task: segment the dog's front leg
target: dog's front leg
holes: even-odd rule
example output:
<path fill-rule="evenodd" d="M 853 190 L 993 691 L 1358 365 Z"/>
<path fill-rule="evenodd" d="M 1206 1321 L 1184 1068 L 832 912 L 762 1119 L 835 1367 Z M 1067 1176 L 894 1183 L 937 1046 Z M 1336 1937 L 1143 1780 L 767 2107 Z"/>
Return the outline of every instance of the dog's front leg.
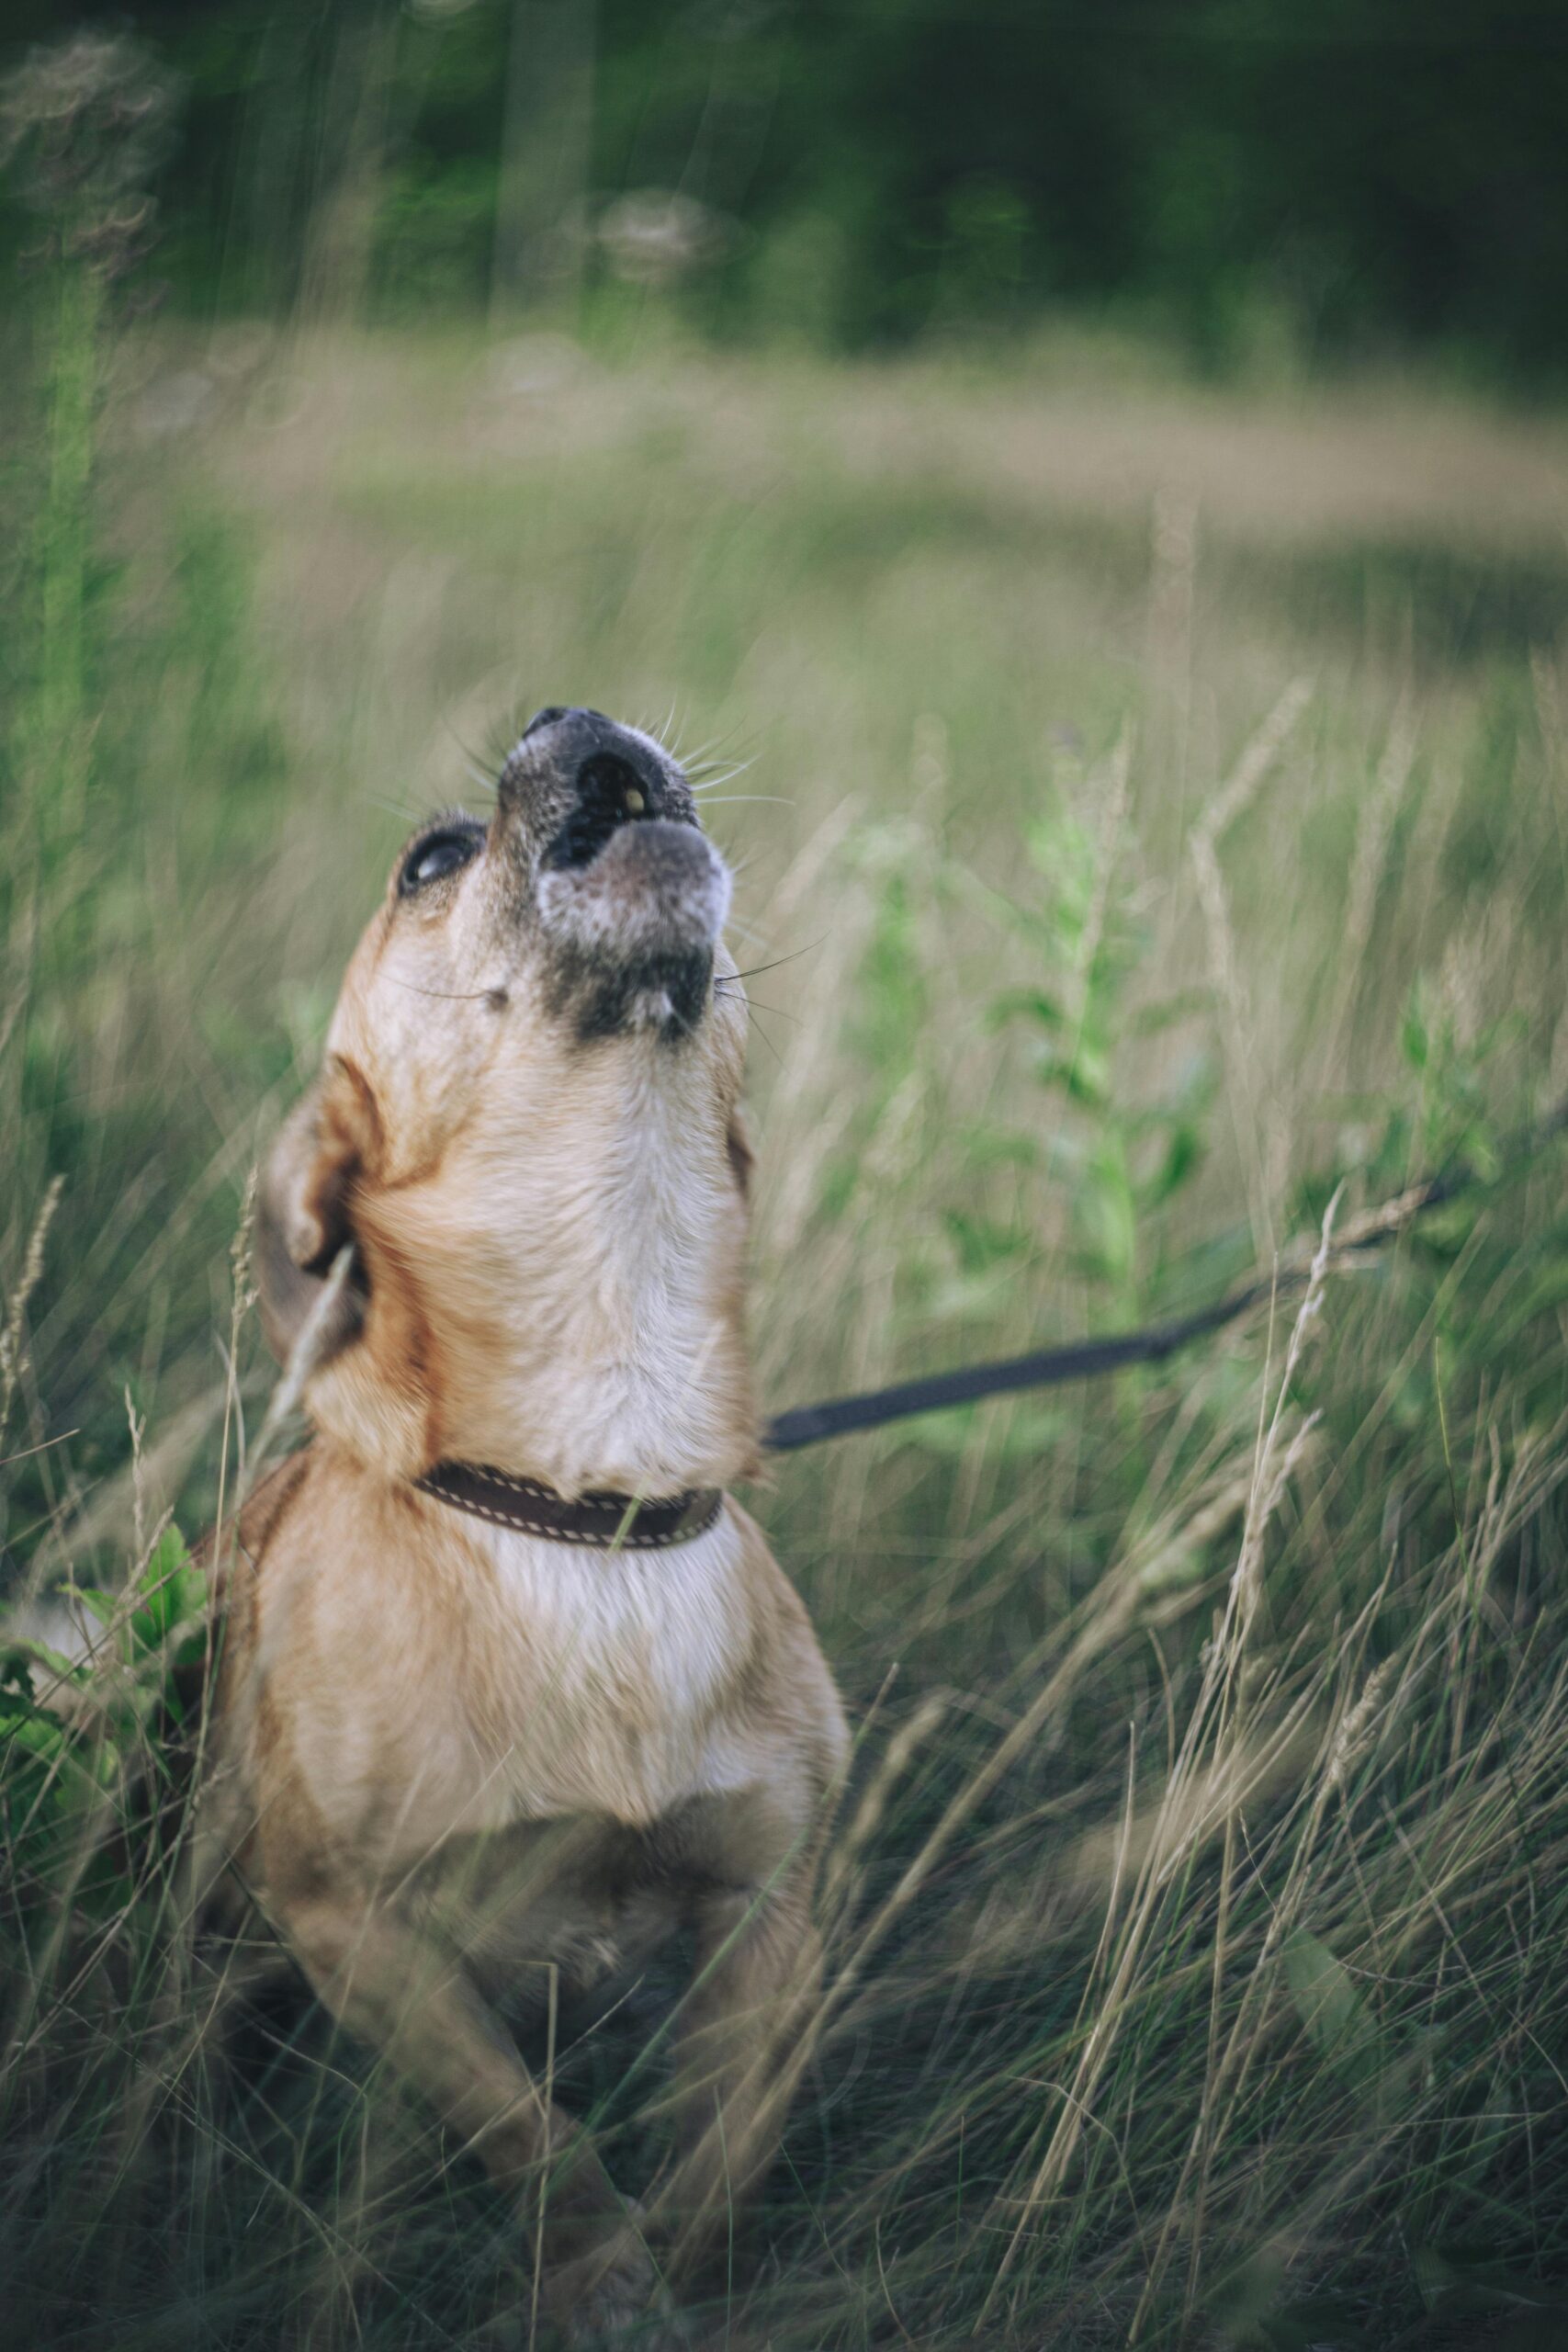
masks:
<path fill-rule="evenodd" d="M 349 2030 L 381 2052 L 474 2151 L 495 2180 L 513 2198 L 542 2246 L 540 2304 L 572 2341 L 576 2330 L 588 2338 L 647 2309 L 655 2285 L 650 2260 L 587 2134 L 541 2093 L 511 2039 L 459 1962 L 442 1951 L 391 1903 L 317 1895 L 272 1905 L 279 1924 L 321 2000 Z"/>
<path fill-rule="evenodd" d="M 810 2050 L 804 2028 L 816 2005 L 820 1983 L 821 1944 L 811 1916 L 811 1871 L 797 1870 L 775 1887 L 705 1896 L 696 1917 L 697 1973 L 677 2030 L 676 2165 L 654 2209 L 654 2221 L 670 2238 L 673 2271 L 688 2278 L 727 2246 L 738 2218 L 767 2171 L 781 2138 L 785 2114 Z"/>

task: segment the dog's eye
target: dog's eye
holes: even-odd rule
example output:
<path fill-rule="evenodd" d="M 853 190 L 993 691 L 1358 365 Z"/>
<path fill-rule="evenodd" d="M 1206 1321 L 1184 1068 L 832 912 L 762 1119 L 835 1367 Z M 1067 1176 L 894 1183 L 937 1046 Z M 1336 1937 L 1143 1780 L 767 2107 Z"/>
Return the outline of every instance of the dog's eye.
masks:
<path fill-rule="evenodd" d="M 478 833 L 454 830 L 431 835 L 415 846 L 405 863 L 400 880 L 400 895 L 410 895 L 431 882 L 456 872 L 471 860 L 480 843 Z"/>

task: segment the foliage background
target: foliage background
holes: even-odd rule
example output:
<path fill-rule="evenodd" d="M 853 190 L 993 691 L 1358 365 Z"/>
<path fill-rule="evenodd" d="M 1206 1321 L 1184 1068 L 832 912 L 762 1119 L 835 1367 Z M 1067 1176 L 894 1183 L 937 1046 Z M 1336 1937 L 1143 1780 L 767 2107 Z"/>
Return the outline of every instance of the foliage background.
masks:
<path fill-rule="evenodd" d="M 1553 0 L 1328 0 L 1308 11 L 1283 0 L 183 0 L 128 18 L 186 77 L 181 139 L 164 188 L 167 233 L 160 264 L 186 306 L 249 313 L 291 302 L 310 275 L 310 224 L 349 179 L 370 180 L 358 296 L 371 317 L 462 311 L 519 290 L 505 217 L 515 198 L 538 271 L 562 266 L 542 250 L 571 207 L 581 234 L 626 191 L 672 188 L 713 209 L 728 232 L 723 254 L 687 292 L 690 315 L 725 337 L 790 334 L 857 349 L 953 327 L 1014 330 L 1046 308 L 1115 317 L 1171 336 L 1203 367 L 1382 357 L 1417 344 L 1493 380 L 1555 381 L 1568 356 L 1560 288 L 1568 273 L 1568 186 L 1560 146 L 1568 97 L 1568 35 Z M 17 0 L 8 37 L 38 40 L 102 15 L 48 0 Z M 589 250 L 585 275 L 604 283 L 604 257 Z"/>

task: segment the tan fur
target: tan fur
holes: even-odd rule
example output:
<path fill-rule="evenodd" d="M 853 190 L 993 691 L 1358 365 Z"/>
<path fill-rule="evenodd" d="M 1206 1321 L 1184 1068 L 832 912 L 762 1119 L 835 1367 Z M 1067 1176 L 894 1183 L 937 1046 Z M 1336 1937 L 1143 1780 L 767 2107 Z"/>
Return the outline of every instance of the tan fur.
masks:
<path fill-rule="evenodd" d="M 206 1876 L 243 1882 L 336 2014 L 404 2071 L 530 2214 L 547 2172 L 542 2300 L 565 2332 L 588 2337 L 649 2304 L 652 2251 L 679 2274 L 731 2228 L 731 2207 L 768 2165 L 793 2081 L 786 2053 L 816 1984 L 812 1894 L 828 1795 L 846 1755 L 843 1714 L 804 1611 L 753 1521 L 730 1499 L 708 1532 L 664 1552 L 603 1553 L 486 1525 L 408 1483 L 440 1457 L 475 1460 L 559 1487 L 659 1495 L 735 1480 L 756 1462 L 756 1424 L 741 1306 L 748 1148 L 739 1113 L 745 1012 L 728 959 L 689 1035 L 641 1025 L 586 1037 L 559 1009 L 539 906 L 540 827 L 570 785 L 570 757 L 545 743 L 508 795 L 469 866 L 416 898 L 390 890 L 348 968 L 318 1088 L 288 1125 L 267 1176 L 261 1262 L 275 1340 L 287 1345 L 333 1252 L 352 1243 L 363 1280 L 304 1388 L 317 1440 L 246 1512 L 232 1563 L 216 1771 L 202 1831 Z M 543 2100 L 502 2018 L 624 1980 L 678 1928 L 694 1937 L 697 1973 L 680 2016 L 676 2148 L 643 2234 L 580 2131 Z M 653 881 L 641 901 L 636 841 L 618 850 L 638 923 L 664 921 Z"/>

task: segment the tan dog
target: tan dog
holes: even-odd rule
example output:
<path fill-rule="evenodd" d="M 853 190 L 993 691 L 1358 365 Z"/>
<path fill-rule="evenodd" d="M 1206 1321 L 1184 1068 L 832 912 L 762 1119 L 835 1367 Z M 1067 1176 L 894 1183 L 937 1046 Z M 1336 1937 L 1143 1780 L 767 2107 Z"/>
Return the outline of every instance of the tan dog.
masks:
<path fill-rule="evenodd" d="M 829 1793 L 846 1758 L 844 1716 L 804 1611 L 751 1519 L 719 1491 L 755 1465 L 757 1436 L 741 1306 L 749 1155 L 739 1122 L 745 1001 L 720 938 L 729 884 L 678 766 L 649 739 L 584 710 L 540 712 L 504 766 L 493 820 L 440 820 L 406 851 L 347 971 L 319 1080 L 281 1135 L 267 1172 L 257 1242 L 264 1309 L 275 1347 L 310 1351 L 305 1400 L 319 1436 L 263 1487 L 242 1519 L 219 1700 L 219 1770 L 206 1821 L 209 1864 L 226 1856 L 335 2015 L 400 2069 L 538 2223 L 542 2307 L 578 2342 L 649 2306 L 653 2248 L 679 2277 L 722 2234 L 773 2154 L 818 1962 L 811 1898 Z M 696 1973 L 678 2016 L 675 2153 L 642 2230 L 615 2194 L 591 2145 L 526 2071 L 504 2020 L 634 1973 L 677 1930 L 691 1936 Z M 443 1464 L 482 1466 L 465 1505 L 417 1483 Z M 650 1549 L 626 1498 L 672 1498 Z M 601 1532 L 569 1541 L 572 1498 L 620 1498 L 581 1507 Z M 334 1298 L 321 1277 L 351 1245 L 353 1279 Z"/>

